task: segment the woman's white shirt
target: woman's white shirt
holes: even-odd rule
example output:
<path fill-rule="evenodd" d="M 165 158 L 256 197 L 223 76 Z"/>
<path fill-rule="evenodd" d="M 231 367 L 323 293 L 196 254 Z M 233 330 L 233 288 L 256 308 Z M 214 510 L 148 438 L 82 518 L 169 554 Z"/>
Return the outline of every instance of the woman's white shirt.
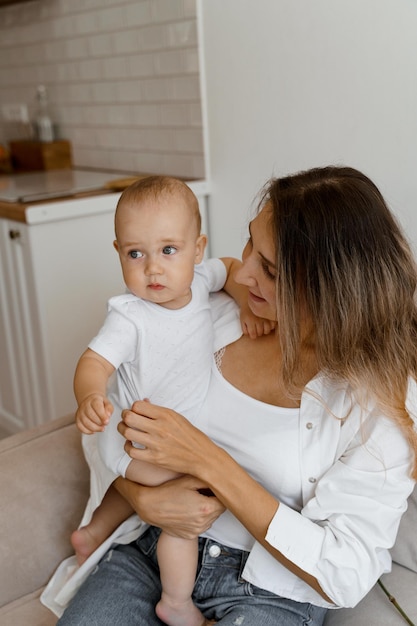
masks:
<path fill-rule="evenodd" d="M 252 545 L 243 576 L 247 581 L 282 596 L 331 608 L 354 606 L 373 586 L 381 574 L 391 569 L 390 549 L 394 543 L 400 520 L 414 484 L 410 474 L 413 456 L 404 436 L 392 420 L 382 415 L 371 405 L 361 407 L 354 402 L 347 384 L 334 382 L 321 373 L 308 384 L 302 396 L 300 409 L 296 413 L 259 402 L 241 393 L 213 372 L 209 393 L 197 423 L 219 444 L 223 447 L 281 503 L 268 528 L 266 540 L 292 562 L 316 578 L 324 591 L 335 603 L 329 604 L 307 584 L 282 565 L 261 545 L 253 541 L 237 520 L 233 531 L 233 516 L 224 513 L 224 536 L 222 515 L 207 534 L 221 542 L 222 537 L 238 547 Z M 239 319 L 229 312 L 218 318 L 216 336 L 221 338 L 217 346 L 235 341 L 240 333 Z M 416 383 L 410 382 L 408 405 L 414 416 L 417 412 Z M 223 302 L 225 308 L 236 305 Z"/>

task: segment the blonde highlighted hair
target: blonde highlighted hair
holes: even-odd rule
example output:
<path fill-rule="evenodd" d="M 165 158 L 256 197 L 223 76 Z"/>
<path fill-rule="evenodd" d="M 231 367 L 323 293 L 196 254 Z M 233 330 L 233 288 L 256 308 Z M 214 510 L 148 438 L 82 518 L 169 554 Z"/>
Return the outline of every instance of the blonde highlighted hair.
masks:
<path fill-rule="evenodd" d="M 313 169 L 270 181 L 264 190 L 261 207 L 267 203 L 271 208 L 271 225 L 276 246 L 277 286 L 277 315 L 280 322 L 279 333 L 282 346 L 284 379 L 289 388 L 294 389 L 294 381 L 301 380 L 302 338 L 303 319 L 306 315 L 313 325 L 314 348 L 319 369 L 336 379 L 348 381 L 357 397 L 373 398 L 384 413 L 394 420 L 404 432 L 415 455 L 413 477 L 417 479 L 417 434 L 414 422 L 406 407 L 406 399 L 409 377 L 417 379 L 417 311 L 415 299 L 417 280 L 416 266 L 408 243 L 375 184 L 367 176 L 352 168 L 332 166 Z"/>

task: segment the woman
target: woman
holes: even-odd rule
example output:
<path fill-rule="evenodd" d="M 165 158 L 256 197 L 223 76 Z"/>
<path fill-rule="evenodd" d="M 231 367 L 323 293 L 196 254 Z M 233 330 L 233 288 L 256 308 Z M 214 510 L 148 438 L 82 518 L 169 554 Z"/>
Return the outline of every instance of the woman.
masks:
<path fill-rule="evenodd" d="M 327 609 L 355 605 L 390 566 L 389 554 L 417 474 L 416 393 L 416 269 L 407 244 L 377 188 L 366 176 L 349 167 L 320 168 L 271 181 L 264 193 L 257 216 L 252 221 L 238 281 L 249 288 L 249 305 L 254 314 L 277 322 L 276 332 L 253 340 L 241 334 L 233 303 L 214 302 L 218 350 L 207 397 L 195 426 L 169 409 L 138 401 L 125 413 L 119 428 L 131 458 L 142 459 L 187 476 L 152 490 L 119 478 L 116 487 L 150 526 L 136 542 L 113 549 L 81 588 L 59 622 L 61 626 L 89 624 L 160 625 L 153 608 L 161 592 L 154 550 L 160 527 L 174 535 L 191 537 L 201 533 L 199 569 L 193 599 L 207 619 L 218 624 L 270 625 L 323 624 Z"/>

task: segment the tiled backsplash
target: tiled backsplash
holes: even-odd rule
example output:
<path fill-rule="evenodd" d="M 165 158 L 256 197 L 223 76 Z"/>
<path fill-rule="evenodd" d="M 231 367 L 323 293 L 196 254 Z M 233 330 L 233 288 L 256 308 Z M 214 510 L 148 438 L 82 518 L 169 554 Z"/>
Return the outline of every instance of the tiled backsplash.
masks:
<path fill-rule="evenodd" d="M 123 171 L 163 172 L 179 176 L 204 177 L 204 161 L 195 0 L 35 0 L 0 8 L 0 143 L 13 138 L 24 137 L 24 129 L 13 123 L 4 121 L 1 115 L 2 104 L 27 103 L 32 118 L 36 109 L 35 95 L 37 85 L 44 84 L 48 91 L 52 116 L 57 125 L 59 137 L 68 139 L 72 142 L 74 165 L 82 167 L 108 168 Z"/>

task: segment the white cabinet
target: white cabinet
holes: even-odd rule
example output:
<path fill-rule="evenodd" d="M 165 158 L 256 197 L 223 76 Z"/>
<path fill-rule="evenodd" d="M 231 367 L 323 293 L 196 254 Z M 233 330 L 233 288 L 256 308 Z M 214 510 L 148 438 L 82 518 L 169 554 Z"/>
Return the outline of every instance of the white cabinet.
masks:
<path fill-rule="evenodd" d="M 108 298 L 124 290 L 118 257 L 112 246 L 114 209 L 120 194 L 110 194 L 26 207 L 26 223 L 0 218 L 0 425 L 10 433 L 39 424 L 73 411 L 76 407 L 72 389 L 73 375 L 77 360 L 104 320 Z M 203 229 L 207 230 L 206 183 L 189 183 L 199 199 L 203 220 Z"/>

